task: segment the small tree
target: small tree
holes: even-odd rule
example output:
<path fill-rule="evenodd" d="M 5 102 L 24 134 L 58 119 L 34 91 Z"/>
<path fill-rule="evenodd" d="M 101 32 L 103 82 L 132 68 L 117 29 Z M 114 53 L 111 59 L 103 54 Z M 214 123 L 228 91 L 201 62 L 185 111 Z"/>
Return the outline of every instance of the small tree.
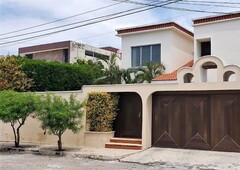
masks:
<path fill-rule="evenodd" d="M 138 83 L 139 82 L 143 83 L 141 82 L 147 81 L 148 83 L 152 83 L 151 82 L 154 77 L 161 75 L 164 72 L 165 68 L 162 64 L 155 64 L 151 62 L 150 63 L 146 63 L 146 66 L 142 66 L 138 68 L 137 69 L 138 73 L 137 71 L 136 79 L 138 79 Z"/>
<path fill-rule="evenodd" d="M 58 150 L 61 151 L 62 149 L 62 136 L 67 129 L 71 130 L 73 133 L 77 133 L 80 130 L 81 126 L 81 121 L 83 114 L 83 103 L 77 101 L 74 95 L 70 95 L 69 101 L 58 96 L 47 94 L 49 95 L 43 96 L 42 96 L 40 100 L 41 100 L 39 107 L 36 114 L 38 118 L 41 122 L 41 126 L 43 130 L 48 131 L 49 134 L 53 134 L 57 136 L 58 138 Z"/>
<path fill-rule="evenodd" d="M 18 147 L 20 146 L 20 129 L 24 124 L 28 116 L 36 110 L 37 106 L 37 98 L 38 97 L 33 94 L 25 93 L 21 93 L 9 91 L 4 91 L 0 92 L 0 120 L 1 120 L 5 123 L 10 123 L 13 130 L 15 142 L 15 146 Z"/>
<path fill-rule="evenodd" d="M 121 84 L 122 77 L 122 73 L 119 66 L 117 64 L 117 57 L 119 57 L 115 54 L 112 54 L 110 58 L 108 59 L 106 59 L 102 58 L 101 60 L 105 63 L 106 67 L 103 71 L 103 76 L 99 78 L 95 81 L 95 84 Z"/>
<path fill-rule="evenodd" d="M 122 74 L 122 79 L 125 83 L 126 84 L 130 84 L 139 83 L 139 81 L 137 75 L 138 70 L 135 68 L 129 68 L 127 69 L 123 69 L 121 70 Z"/>
<path fill-rule="evenodd" d="M 92 92 L 88 94 L 88 99 L 86 105 L 86 111 L 87 117 L 90 121 L 90 130 L 92 131 L 107 132 L 112 131 L 112 125 L 117 115 L 118 97 L 118 96 L 114 94 L 110 94 L 105 92 Z"/>
<path fill-rule="evenodd" d="M 33 84 L 32 79 L 28 78 L 26 74 L 22 71 L 21 58 L 13 57 L 8 57 L 4 58 L 1 58 L 0 61 L 0 90 L 8 90 L 21 91 L 25 91 L 29 89 L 32 85 Z"/>

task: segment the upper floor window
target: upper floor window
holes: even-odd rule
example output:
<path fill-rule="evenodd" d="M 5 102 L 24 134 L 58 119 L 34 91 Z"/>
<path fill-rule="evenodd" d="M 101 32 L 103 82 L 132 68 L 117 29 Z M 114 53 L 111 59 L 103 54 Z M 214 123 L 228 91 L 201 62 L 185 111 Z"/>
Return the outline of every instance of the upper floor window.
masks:
<path fill-rule="evenodd" d="M 161 59 L 161 46 L 160 44 L 156 44 L 154 45 L 150 45 L 142 46 L 132 47 L 131 52 L 132 53 L 131 58 L 132 61 L 131 64 L 132 67 L 143 66 L 150 62 L 156 63 L 160 63 Z"/>
<path fill-rule="evenodd" d="M 205 41 L 207 42 L 201 42 L 201 56 L 211 55 L 211 42 L 209 41 Z"/>
<path fill-rule="evenodd" d="M 68 49 L 64 49 L 63 52 L 64 58 L 64 62 L 67 63 L 69 62 L 68 51 Z"/>
<path fill-rule="evenodd" d="M 25 56 L 29 59 L 33 59 L 33 54 L 26 54 Z"/>
<path fill-rule="evenodd" d="M 100 59 L 104 59 L 109 60 L 109 56 L 107 55 L 102 54 L 95 52 L 87 50 L 85 50 L 85 54 L 86 56 L 95 57 Z"/>

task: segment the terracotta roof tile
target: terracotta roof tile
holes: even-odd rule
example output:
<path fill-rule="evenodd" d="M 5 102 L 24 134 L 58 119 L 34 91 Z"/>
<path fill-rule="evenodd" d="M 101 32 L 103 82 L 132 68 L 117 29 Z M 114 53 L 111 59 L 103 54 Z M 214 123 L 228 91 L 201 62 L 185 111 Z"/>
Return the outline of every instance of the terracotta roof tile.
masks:
<path fill-rule="evenodd" d="M 174 27 L 191 36 L 193 36 L 193 33 L 181 26 L 174 22 L 167 22 L 169 23 L 156 24 L 154 25 L 142 26 L 131 28 L 121 29 L 117 30 L 117 33 L 118 35 L 128 33 L 139 32 L 149 30 L 159 29 L 163 28 L 167 28 Z"/>
<path fill-rule="evenodd" d="M 171 73 L 165 74 L 163 74 L 159 76 L 154 78 L 153 81 L 172 81 L 177 80 L 177 73 L 180 68 L 185 67 L 192 67 L 194 62 L 192 59 L 191 61 L 190 61 L 176 70 Z"/>
<path fill-rule="evenodd" d="M 225 15 L 222 15 L 210 17 L 202 18 L 193 20 L 194 25 L 195 24 L 199 24 L 212 22 L 225 20 L 230 19 L 236 18 L 240 18 L 240 14 L 239 12 L 237 13 L 233 13 Z"/>

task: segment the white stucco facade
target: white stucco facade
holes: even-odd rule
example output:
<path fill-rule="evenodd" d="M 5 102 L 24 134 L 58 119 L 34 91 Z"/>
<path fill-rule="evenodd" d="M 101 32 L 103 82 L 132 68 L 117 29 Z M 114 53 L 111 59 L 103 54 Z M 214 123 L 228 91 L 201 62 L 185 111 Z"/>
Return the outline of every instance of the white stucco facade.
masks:
<path fill-rule="evenodd" d="M 240 42 L 240 18 L 232 18 L 234 19 L 229 19 L 218 21 L 203 23 L 194 25 L 194 60 L 196 61 L 200 56 L 200 50 L 199 43 L 200 41 L 209 40 L 211 41 L 211 55 L 214 56 L 218 56 L 224 63 L 229 64 L 233 64 L 240 65 L 240 50 L 239 46 Z"/>
<path fill-rule="evenodd" d="M 169 73 L 179 68 L 179 67 L 193 59 L 193 37 L 177 28 L 173 27 L 166 27 L 168 28 L 163 28 L 130 33 L 118 34 L 122 39 L 122 62 L 121 66 L 124 68 L 128 68 L 132 66 L 131 61 L 131 47 L 150 45 L 161 44 L 161 62 L 166 68 L 165 73 Z"/>
<path fill-rule="evenodd" d="M 95 56 L 91 56 L 86 54 L 86 51 L 89 51 L 95 54 L 95 55 L 98 54 L 110 57 L 113 53 L 113 52 L 102 49 L 88 45 L 80 43 L 75 42 L 71 42 L 69 54 L 70 54 L 70 63 L 74 63 L 77 59 L 91 60 L 96 61 L 97 59 L 97 57 Z M 120 61 L 121 55 L 118 53 L 115 54 L 118 56 L 117 61 L 118 64 L 120 64 Z"/>
<path fill-rule="evenodd" d="M 239 46 L 240 42 L 239 36 L 240 38 L 240 17 L 235 17 L 227 19 L 214 20 L 214 16 L 213 18 L 209 17 L 214 21 L 208 21 L 208 18 L 204 19 L 206 20 L 201 23 L 196 23 L 192 26 L 194 26 L 194 61 L 196 62 L 201 56 L 201 42 L 205 42 L 206 41 L 210 42 L 211 52 L 209 55 L 216 56 L 222 60 L 224 64 L 228 64 L 229 65 L 234 64 L 239 66 L 240 64 L 240 50 Z M 209 82 L 216 82 L 217 80 L 217 70 L 215 69 L 205 69 L 205 72 L 208 74 L 208 78 L 204 78 Z M 233 74 L 228 81 L 233 81 L 237 78 Z"/>

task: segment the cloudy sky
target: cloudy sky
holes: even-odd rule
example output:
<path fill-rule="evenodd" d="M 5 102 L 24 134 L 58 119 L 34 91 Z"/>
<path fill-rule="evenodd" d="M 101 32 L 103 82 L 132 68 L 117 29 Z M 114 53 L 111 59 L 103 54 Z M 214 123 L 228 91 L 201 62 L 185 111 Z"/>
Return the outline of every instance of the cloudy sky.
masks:
<path fill-rule="evenodd" d="M 121 48 L 121 39 L 115 35 L 116 33 L 116 29 L 133 26 L 154 24 L 163 22 L 174 21 L 193 32 L 192 24 L 192 20 L 201 17 L 216 15 L 215 13 L 196 12 L 184 11 L 162 8 L 157 8 L 139 13 L 95 24 L 84 26 L 60 33 L 34 38 L 33 37 L 64 29 L 71 28 L 71 27 L 86 24 L 84 23 L 80 23 L 73 25 L 50 30 L 43 32 L 40 31 L 46 29 L 76 22 L 80 22 L 102 16 L 136 8 L 144 7 L 143 5 L 127 3 L 118 3 L 112 0 L 0 0 L 0 55 L 17 54 L 19 47 L 23 47 L 46 43 L 69 40 L 80 42 L 99 47 L 110 46 Z M 198 10 L 214 12 L 230 12 L 239 11 L 240 7 L 240 0 L 220 0 L 212 1 L 206 0 L 193 2 L 189 0 L 184 0 L 174 4 L 168 5 L 168 7 L 182 8 L 194 10 Z M 23 31 L 17 31 L 23 29 L 50 22 L 78 14 L 82 14 L 75 17 L 31 29 L 27 29 Z M 143 3 L 150 3 L 155 4 L 165 0 L 143 0 L 131 0 L 133 1 Z M 116 5 L 101 10 L 93 11 L 102 7 L 110 6 L 112 4 Z M 207 2 L 226 2 L 225 4 L 205 3 Z M 37 33 L 31 34 L 29 33 L 39 31 Z M 22 41 L 13 42 L 20 39 Z M 20 36 L 22 34 L 26 34 L 28 35 Z M 9 33 L 16 30 L 17 32 Z"/>

